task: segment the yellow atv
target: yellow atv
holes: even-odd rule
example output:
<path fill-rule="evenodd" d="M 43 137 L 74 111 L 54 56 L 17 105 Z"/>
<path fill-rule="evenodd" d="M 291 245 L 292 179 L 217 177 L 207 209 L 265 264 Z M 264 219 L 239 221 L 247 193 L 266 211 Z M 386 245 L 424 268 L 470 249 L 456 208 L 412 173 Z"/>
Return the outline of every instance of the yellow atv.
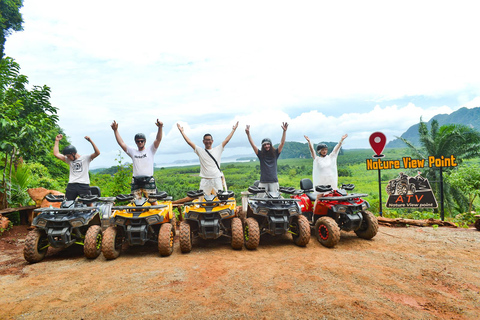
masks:
<path fill-rule="evenodd" d="M 175 231 L 175 216 L 172 210 L 172 198 L 168 196 L 166 192 L 162 192 L 155 194 L 149 194 L 149 200 L 143 197 L 139 199 L 134 199 L 134 194 L 124 195 L 119 195 L 115 198 L 120 202 L 129 201 L 129 204 L 121 206 L 112 206 L 112 216 L 109 227 L 105 230 L 103 235 L 102 252 L 106 259 L 110 260 L 118 257 L 121 252 L 122 246 L 125 242 L 131 245 L 143 245 L 148 242 L 153 242 L 158 244 L 158 249 L 161 256 L 168 256 L 172 254 L 173 250 Z M 155 205 L 149 203 L 156 200 L 159 204 Z"/>
<path fill-rule="evenodd" d="M 179 233 L 180 247 L 182 253 L 187 253 L 191 251 L 192 247 L 192 241 L 194 237 L 199 237 L 203 239 L 216 239 L 222 236 L 231 237 L 231 245 L 233 249 L 242 249 L 243 243 L 243 232 L 242 223 L 236 212 L 236 202 L 233 191 L 218 191 L 217 195 L 205 195 L 201 189 L 197 191 L 190 191 L 186 194 L 195 200 L 184 204 L 183 220 L 180 224 Z"/>

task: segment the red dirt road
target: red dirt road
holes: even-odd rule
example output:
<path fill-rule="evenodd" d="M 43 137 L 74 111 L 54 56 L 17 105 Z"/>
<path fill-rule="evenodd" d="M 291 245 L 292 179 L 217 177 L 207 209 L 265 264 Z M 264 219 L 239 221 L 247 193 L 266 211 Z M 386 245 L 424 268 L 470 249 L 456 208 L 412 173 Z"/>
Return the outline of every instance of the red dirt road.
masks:
<path fill-rule="evenodd" d="M 428 228 L 389 228 L 381 226 L 376 237 L 369 241 L 357 238 L 354 233 L 342 233 L 340 243 L 333 250 L 322 247 L 313 237 L 306 248 L 295 247 L 290 237 L 276 238 L 263 235 L 259 247 L 256 251 L 233 251 L 227 240 L 195 242 L 191 254 L 181 254 L 177 240 L 174 252 L 170 257 L 160 258 L 155 246 L 129 247 L 117 260 L 107 261 L 102 255 L 94 260 L 86 260 L 81 247 L 60 251 L 51 250 L 44 261 L 30 265 L 24 261 L 22 253 L 26 227 L 15 227 L 0 238 L 0 319 L 250 319 L 478 319 L 480 312 L 480 233 L 474 229 Z"/>

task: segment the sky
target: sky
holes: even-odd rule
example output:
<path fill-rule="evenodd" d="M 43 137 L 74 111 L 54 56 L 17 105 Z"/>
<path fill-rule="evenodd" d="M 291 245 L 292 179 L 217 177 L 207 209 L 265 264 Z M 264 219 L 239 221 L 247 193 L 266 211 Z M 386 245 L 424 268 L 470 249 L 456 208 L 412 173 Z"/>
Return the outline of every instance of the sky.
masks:
<path fill-rule="evenodd" d="M 275 144 L 280 142 L 283 122 L 288 122 L 287 141 L 305 142 L 305 134 L 315 143 L 337 141 L 347 132 L 344 149 L 370 148 L 368 137 L 379 130 L 391 141 L 422 119 L 427 121 L 437 114 L 449 114 L 463 107 L 480 107 L 480 72 L 478 30 L 478 4 L 474 1 L 304 1 L 205 1 L 43 0 L 24 0 L 23 8 L 24 30 L 9 35 L 4 52 L 20 64 L 22 74 L 27 76 L 31 85 L 48 85 L 51 89 L 51 102 L 58 110 L 60 126 L 82 155 L 94 151 L 84 137 L 90 136 L 102 153 L 92 162 L 91 168 L 114 166 L 120 150 L 110 126 L 114 119 L 119 125 L 119 132 L 126 143 L 134 146 L 134 135 L 140 131 L 147 135 L 147 143 L 155 140 L 157 119 L 164 123 L 163 138 L 155 158 L 156 166 L 163 166 L 179 160 L 194 160 L 198 158 L 181 136 L 176 123 L 184 127 L 187 135 L 195 144 L 202 145 L 203 134 L 212 133 L 215 146 L 223 141 L 238 120 L 239 126 L 221 157 L 225 163 L 241 156 L 255 156 L 245 134 L 245 126 L 249 124 L 252 137 L 258 146 L 266 136 Z M 131 160 L 123 153 L 123 161 Z"/>

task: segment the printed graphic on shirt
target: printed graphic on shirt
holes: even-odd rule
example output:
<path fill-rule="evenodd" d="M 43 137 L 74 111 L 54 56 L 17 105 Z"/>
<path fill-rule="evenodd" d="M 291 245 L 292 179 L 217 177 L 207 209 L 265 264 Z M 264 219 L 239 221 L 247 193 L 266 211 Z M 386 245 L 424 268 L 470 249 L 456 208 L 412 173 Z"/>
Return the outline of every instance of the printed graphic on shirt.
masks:
<path fill-rule="evenodd" d="M 147 156 L 146 152 L 145 154 L 139 155 L 134 155 L 134 157 L 140 159 L 148 157 Z"/>
<path fill-rule="evenodd" d="M 72 171 L 75 172 L 83 172 L 83 165 L 81 161 L 75 161 L 73 162 L 72 163 Z"/>

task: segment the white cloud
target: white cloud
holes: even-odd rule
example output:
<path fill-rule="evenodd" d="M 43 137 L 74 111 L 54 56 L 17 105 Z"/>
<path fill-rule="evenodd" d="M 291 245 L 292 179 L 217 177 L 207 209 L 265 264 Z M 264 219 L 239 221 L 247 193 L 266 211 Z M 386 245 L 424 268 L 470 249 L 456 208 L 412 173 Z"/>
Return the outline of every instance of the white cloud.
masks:
<path fill-rule="evenodd" d="M 315 141 L 338 141 L 342 134 L 350 133 L 344 147 L 370 147 L 365 142 L 371 132 L 382 131 L 391 140 L 421 118 L 427 120 L 437 113 L 449 113 L 461 106 L 479 106 L 480 86 L 478 54 L 476 1 L 449 2 L 445 1 L 405 1 L 397 3 L 382 1 L 291 2 L 275 1 L 141 1 L 118 1 L 25 0 L 22 11 L 25 31 L 15 33 L 7 39 L 6 54 L 15 58 L 33 86 L 46 84 L 52 88 L 52 104 L 59 108 L 60 124 L 77 145 L 90 148 L 82 139 L 87 133 L 98 143 L 103 155 L 95 162 L 109 164 L 117 147 L 109 124 L 115 119 L 120 125 L 120 132 L 127 142 L 140 130 L 153 137 L 156 129 L 154 122 L 157 117 L 165 123 L 165 135 L 160 151 L 163 157 L 196 157 L 178 133 L 177 121 L 188 125 L 187 133 L 199 143 L 205 132 L 210 131 L 218 143 L 222 141 L 235 121 L 240 120 L 240 126 L 225 153 L 250 152 L 244 129 L 246 123 L 251 124 L 253 137 L 258 141 L 268 136 L 277 143 L 281 136 L 280 122 L 290 122 L 287 140 L 304 141 L 304 133 Z M 423 96 L 425 103 L 413 101 L 416 96 Z"/>

